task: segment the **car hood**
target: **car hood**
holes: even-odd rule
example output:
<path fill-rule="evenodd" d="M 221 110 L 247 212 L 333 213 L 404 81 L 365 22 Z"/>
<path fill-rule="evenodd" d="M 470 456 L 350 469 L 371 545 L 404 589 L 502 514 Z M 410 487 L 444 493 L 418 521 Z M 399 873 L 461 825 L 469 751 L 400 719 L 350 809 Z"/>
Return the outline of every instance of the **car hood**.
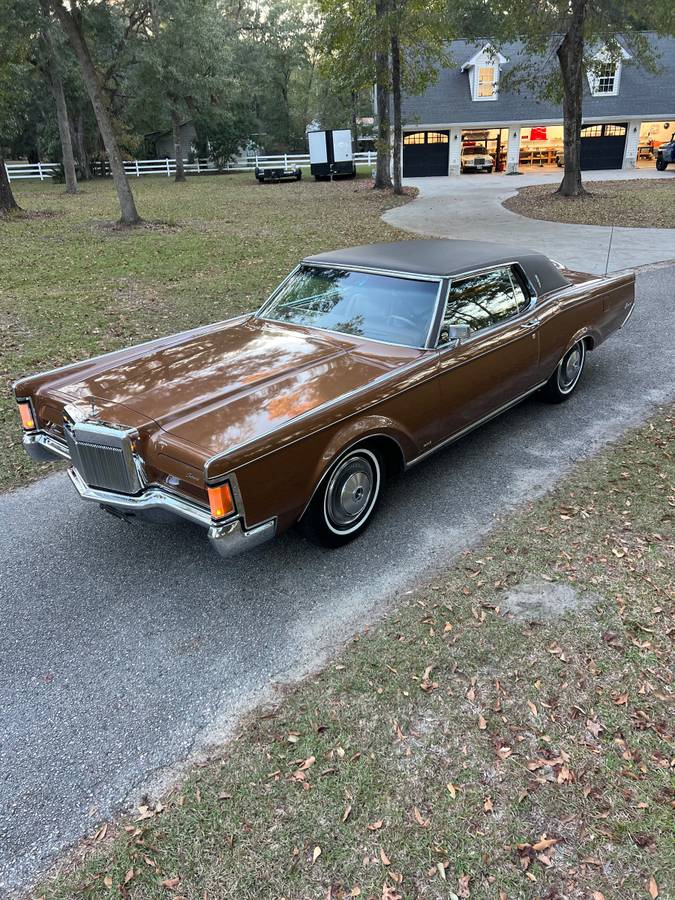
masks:
<path fill-rule="evenodd" d="M 338 335 L 253 318 L 226 323 L 185 337 L 181 341 L 129 355 L 59 386 L 61 399 L 82 401 L 101 400 L 154 420 L 165 432 L 214 454 L 250 440 L 367 383 L 374 378 L 410 359 L 417 352 Z"/>

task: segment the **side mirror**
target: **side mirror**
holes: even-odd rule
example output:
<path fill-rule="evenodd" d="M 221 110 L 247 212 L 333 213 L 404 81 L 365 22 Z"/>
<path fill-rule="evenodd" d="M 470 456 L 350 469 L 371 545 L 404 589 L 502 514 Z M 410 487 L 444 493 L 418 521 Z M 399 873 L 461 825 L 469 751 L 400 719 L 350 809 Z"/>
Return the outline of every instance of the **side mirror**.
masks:
<path fill-rule="evenodd" d="M 439 344 L 441 345 L 446 344 L 452 341 L 456 341 L 458 344 L 469 338 L 472 332 L 470 325 L 454 325 L 450 326 L 442 326 L 439 338 Z"/>

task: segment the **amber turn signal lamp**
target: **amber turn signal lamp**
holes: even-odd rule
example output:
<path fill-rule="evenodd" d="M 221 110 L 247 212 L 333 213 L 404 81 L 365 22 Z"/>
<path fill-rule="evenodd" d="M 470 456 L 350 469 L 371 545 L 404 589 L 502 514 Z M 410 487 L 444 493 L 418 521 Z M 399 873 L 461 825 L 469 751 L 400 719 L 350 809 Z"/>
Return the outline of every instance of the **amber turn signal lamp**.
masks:
<path fill-rule="evenodd" d="M 25 401 L 18 404 L 22 425 L 25 430 L 32 430 L 36 428 L 36 424 L 30 402 Z"/>
<path fill-rule="evenodd" d="M 235 512 L 235 507 L 230 486 L 227 482 L 216 487 L 208 487 L 208 494 L 211 513 L 213 518 L 218 519 L 223 518 Z"/>

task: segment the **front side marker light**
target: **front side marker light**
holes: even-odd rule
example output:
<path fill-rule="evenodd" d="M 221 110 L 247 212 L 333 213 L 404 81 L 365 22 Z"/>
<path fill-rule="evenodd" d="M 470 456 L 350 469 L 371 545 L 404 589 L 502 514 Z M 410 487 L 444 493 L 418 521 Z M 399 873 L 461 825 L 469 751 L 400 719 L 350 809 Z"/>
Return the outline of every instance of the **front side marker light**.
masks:
<path fill-rule="evenodd" d="M 211 514 L 214 519 L 220 519 L 229 516 L 235 512 L 235 506 L 230 486 L 227 482 L 216 487 L 210 487 L 207 489 Z"/>
<path fill-rule="evenodd" d="M 37 427 L 36 424 L 35 419 L 31 405 L 28 401 L 24 401 L 18 403 L 22 425 L 25 431 L 29 431 L 33 430 Z"/>

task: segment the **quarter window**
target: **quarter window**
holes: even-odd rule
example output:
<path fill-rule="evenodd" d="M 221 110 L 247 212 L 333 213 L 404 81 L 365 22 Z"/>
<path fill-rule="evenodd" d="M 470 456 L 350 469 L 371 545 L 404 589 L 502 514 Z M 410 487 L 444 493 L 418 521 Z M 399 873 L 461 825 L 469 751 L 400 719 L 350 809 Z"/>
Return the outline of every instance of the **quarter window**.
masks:
<path fill-rule="evenodd" d="M 423 144 L 425 143 L 425 132 L 419 132 L 415 133 L 406 134 L 403 139 L 403 143 L 406 145 Z"/>
<path fill-rule="evenodd" d="M 510 269 L 504 268 L 480 274 L 456 281 L 450 287 L 441 331 L 440 344 L 447 342 L 447 329 L 454 325 L 469 325 L 472 331 L 477 331 L 494 325 L 516 314 L 530 302 L 520 284 L 516 293 Z"/>

